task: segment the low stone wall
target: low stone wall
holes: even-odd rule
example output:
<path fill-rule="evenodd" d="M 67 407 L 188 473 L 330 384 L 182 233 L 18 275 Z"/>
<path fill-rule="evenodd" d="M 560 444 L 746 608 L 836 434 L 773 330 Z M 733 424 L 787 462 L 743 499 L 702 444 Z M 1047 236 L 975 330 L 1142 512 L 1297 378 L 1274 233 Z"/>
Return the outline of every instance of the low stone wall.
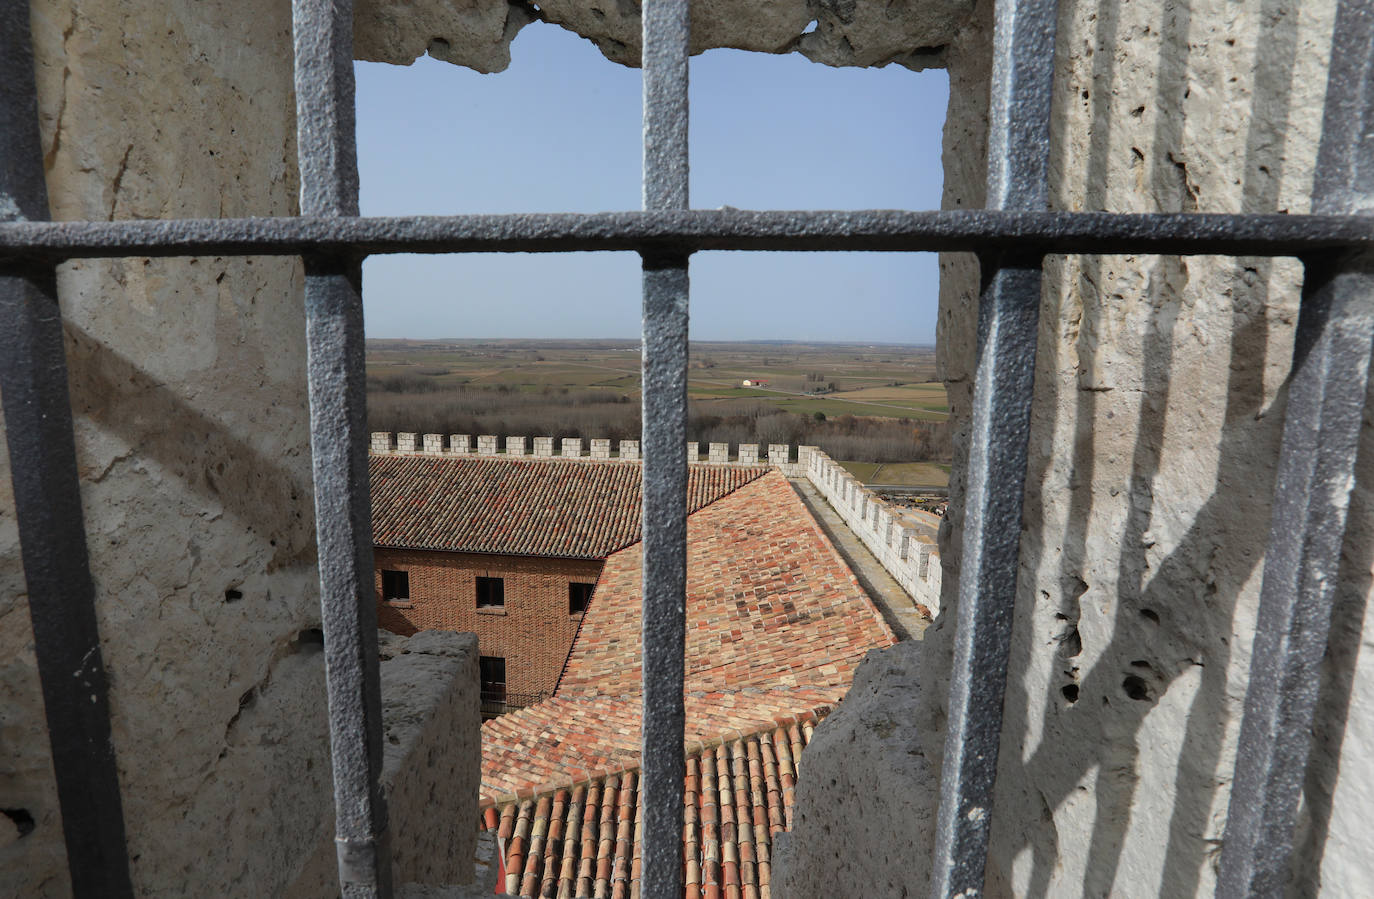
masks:
<path fill-rule="evenodd" d="M 393 873 L 395 883 L 433 885 L 467 884 L 473 880 L 477 833 L 469 824 L 477 817 L 480 776 L 480 721 L 477 635 L 433 629 L 406 638 L 380 631 L 380 668 L 383 710 L 383 766 L 379 782 L 387 798 Z M 289 899 L 338 896 L 336 851 L 331 821 L 312 857 L 307 861 L 286 895 Z"/>
<path fill-rule="evenodd" d="M 917 529 L 903 526 L 891 505 L 868 489 L 855 477 L 818 448 L 802 447 L 806 451 L 804 476 L 810 481 L 882 565 L 912 598 L 933 617 L 940 610 L 941 564 L 934 537 L 919 533 Z"/>
<path fill-rule="evenodd" d="M 641 457 L 639 440 L 623 440 L 568 438 L 557 441 L 551 437 L 505 437 L 503 449 L 498 435 L 420 434 L 413 432 L 373 432 L 370 437 L 370 451 L 374 453 L 417 453 L 431 455 L 463 455 L 577 459 L 595 461 L 638 461 Z M 806 477 L 809 455 L 815 447 L 784 444 L 736 444 L 736 453 L 732 456 L 729 443 L 710 443 L 707 454 L 702 455 L 700 442 L 688 441 L 685 447 L 687 461 L 694 463 L 747 466 L 766 464 L 779 468 L 787 477 Z"/>

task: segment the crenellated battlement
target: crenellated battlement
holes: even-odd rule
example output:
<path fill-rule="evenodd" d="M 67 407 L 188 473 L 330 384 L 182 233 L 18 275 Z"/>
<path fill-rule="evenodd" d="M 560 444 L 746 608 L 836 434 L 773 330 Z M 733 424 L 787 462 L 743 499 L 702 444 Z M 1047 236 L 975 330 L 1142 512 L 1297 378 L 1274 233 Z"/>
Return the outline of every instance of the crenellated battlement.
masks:
<path fill-rule="evenodd" d="M 586 461 L 640 461 L 641 447 L 639 440 L 623 440 L 568 438 L 509 436 L 503 439 L 496 435 L 422 434 L 414 432 L 372 432 L 369 448 L 372 453 L 400 453 L 448 456 L 463 455 L 574 459 Z M 811 452 L 818 451 L 813 446 L 782 444 L 736 444 L 721 443 L 711 442 L 703 455 L 700 442 L 690 441 L 684 446 L 688 463 L 739 466 L 754 466 L 765 464 L 778 468 L 789 477 L 804 477 Z"/>
<path fill-rule="evenodd" d="M 888 502 L 863 485 L 861 481 L 819 449 L 812 447 L 808 453 L 804 477 L 810 481 L 881 564 L 910 596 L 932 616 L 939 611 L 942 573 L 934 531 L 938 530 L 938 518 L 927 513 L 899 512 Z M 911 521 L 925 519 L 920 527 L 908 526 Z"/>

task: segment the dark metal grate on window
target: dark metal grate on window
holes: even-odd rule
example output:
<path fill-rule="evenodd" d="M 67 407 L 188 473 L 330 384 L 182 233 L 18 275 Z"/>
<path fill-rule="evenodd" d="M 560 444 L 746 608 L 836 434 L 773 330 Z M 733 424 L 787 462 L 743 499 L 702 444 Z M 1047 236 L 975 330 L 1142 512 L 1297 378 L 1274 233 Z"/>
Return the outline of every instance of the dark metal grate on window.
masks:
<path fill-rule="evenodd" d="M 362 219 L 358 216 L 350 4 L 344 0 L 293 0 L 302 216 L 276 219 L 48 223 L 26 3 L 0 7 L 0 379 L 27 586 L 73 888 L 77 896 L 130 896 L 132 891 L 80 501 L 54 267 L 65 259 L 138 255 L 301 255 L 305 262 L 311 427 L 341 885 L 345 896 L 391 896 L 386 810 L 378 789 L 381 725 L 365 439 L 361 259 L 372 253 L 638 251 L 643 259 L 644 566 L 643 895 L 668 898 L 682 893 L 683 697 L 688 259 L 697 249 L 978 252 L 983 272 L 956 642 L 932 891 L 939 898 L 981 893 L 989 833 L 1016 580 L 1043 256 L 1048 253 L 1146 253 L 1299 256 L 1306 273 L 1253 658 L 1218 888 L 1221 895 L 1278 894 L 1286 869 L 1315 706 L 1316 667 L 1324 653 L 1374 334 L 1374 232 L 1369 215 L 1374 174 L 1374 10 L 1368 0 L 1340 0 L 1312 215 L 1051 213 L 1045 210 L 1056 13 L 1055 0 L 997 0 L 986 211 L 752 212 L 688 209 L 688 0 L 644 2 L 644 212 Z"/>

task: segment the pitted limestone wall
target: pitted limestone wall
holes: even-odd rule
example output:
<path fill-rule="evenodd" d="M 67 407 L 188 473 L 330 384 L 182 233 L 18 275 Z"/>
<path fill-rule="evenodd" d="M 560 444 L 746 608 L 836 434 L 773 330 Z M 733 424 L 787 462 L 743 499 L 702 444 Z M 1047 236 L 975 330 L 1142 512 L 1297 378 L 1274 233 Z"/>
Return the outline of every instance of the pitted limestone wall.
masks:
<path fill-rule="evenodd" d="M 933 615 L 940 610 L 941 572 L 938 552 L 931 536 L 916 529 L 901 525 L 892 507 L 880 497 L 868 490 L 860 481 L 818 448 L 811 447 L 807 457 L 806 478 L 822 495 L 886 570 L 927 614 Z"/>
<path fill-rule="evenodd" d="M 301 271 L 295 258 L 203 258 L 85 260 L 61 266 L 58 277 L 85 519 L 134 887 L 140 895 L 278 895 L 295 878 L 308 855 L 333 832 L 323 657 L 311 634 L 320 623 L 313 518 Z M 32 12 L 39 112 L 51 211 L 55 218 L 99 220 L 293 215 L 297 210 L 289 5 L 133 0 L 112 4 L 38 0 L 14 8 Z M 35 826 L 22 834 L 0 814 L 0 894 L 29 897 L 66 896 L 70 889 L 16 532 L 7 453 L 0 454 L 0 808 L 26 811 Z"/>
<path fill-rule="evenodd" d="M 1302 270 L 1290 260 L 1106 256 L 1050 258 L 1046 267 L 1014 628 L 987 873 L 988 896 L 1211 896 L 1225 825 L 1269 522 Z M 1092 3 L 1060 2 L 1051 163 L 1051 206 L 1077 210 L 1302 212 L 1308 209 L 1335 5 L 1331 0 Z M 842 894 L 860 882 L 882 895 L 927 893 L 956 606 L 979 280 L 974 258 L 947 254 L 941 261 L 940 357 L 955 431 L 950 516 L 940 550 L 946 573 L 941 614 L 916 650 L 886 650 L 859 679 L 919 685 L 909 692 L 852 693 L 824 726 L 843 730 L 845 740 L 814 743 L 805 756 L 791 842 L 774 868 L 774 893 L 801 899 Z M 1374 427 L 1368 404 L 1330 649 L 1324 666 L 1314 746 L 1287 896 L 1374 895 L 1366 819 L 1374 790 L 1374 615 L 1366 615 L 1374 555 Z M 982 207 L 992 4 L 978 4 L 976 16 L 949 48 L 950 104 L 945 133 L 946 208 Z M 885 775 L 917 757 L 931 772 L 897 784 Z M 870 789 L 903 790 L 903 810 Z"/>

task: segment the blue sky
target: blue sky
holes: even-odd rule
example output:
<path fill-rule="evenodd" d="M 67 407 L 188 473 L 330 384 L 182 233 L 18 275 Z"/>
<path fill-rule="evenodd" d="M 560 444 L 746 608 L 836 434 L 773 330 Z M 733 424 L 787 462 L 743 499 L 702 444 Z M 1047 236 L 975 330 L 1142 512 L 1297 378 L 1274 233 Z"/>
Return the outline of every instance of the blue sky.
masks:
<path fill-rule="evenodd" d="M 536 22 L 519 32 L 508 71 L 487 76 L 424 57 L 411 67 L 356 63 L 362 214 L 369 215 L 444 214 L 555 211 L 590 212 L 640 208 L 641 72 L 607 62 L 592 44 L 556 26 Z M 691 202 L 696 209 L 729 206 L 752 209 L 937 208 L 941 181 L 940 144 L 948 86 L 944 71 L 833 69 L 799 57 L 714 50 L 691 59 Z M 424 338 L 459 337 L 565 338 L 638 337 L 640 322 L 638 256 L 631 253 L 543 255 L 377 256 L 364 265 L 368 336 Z M 804 254 L 712 252 L 692 258 L 692 338 L 703 340 L 795 339 L 933 343 L 938 270 L 933 254 Z"/>

